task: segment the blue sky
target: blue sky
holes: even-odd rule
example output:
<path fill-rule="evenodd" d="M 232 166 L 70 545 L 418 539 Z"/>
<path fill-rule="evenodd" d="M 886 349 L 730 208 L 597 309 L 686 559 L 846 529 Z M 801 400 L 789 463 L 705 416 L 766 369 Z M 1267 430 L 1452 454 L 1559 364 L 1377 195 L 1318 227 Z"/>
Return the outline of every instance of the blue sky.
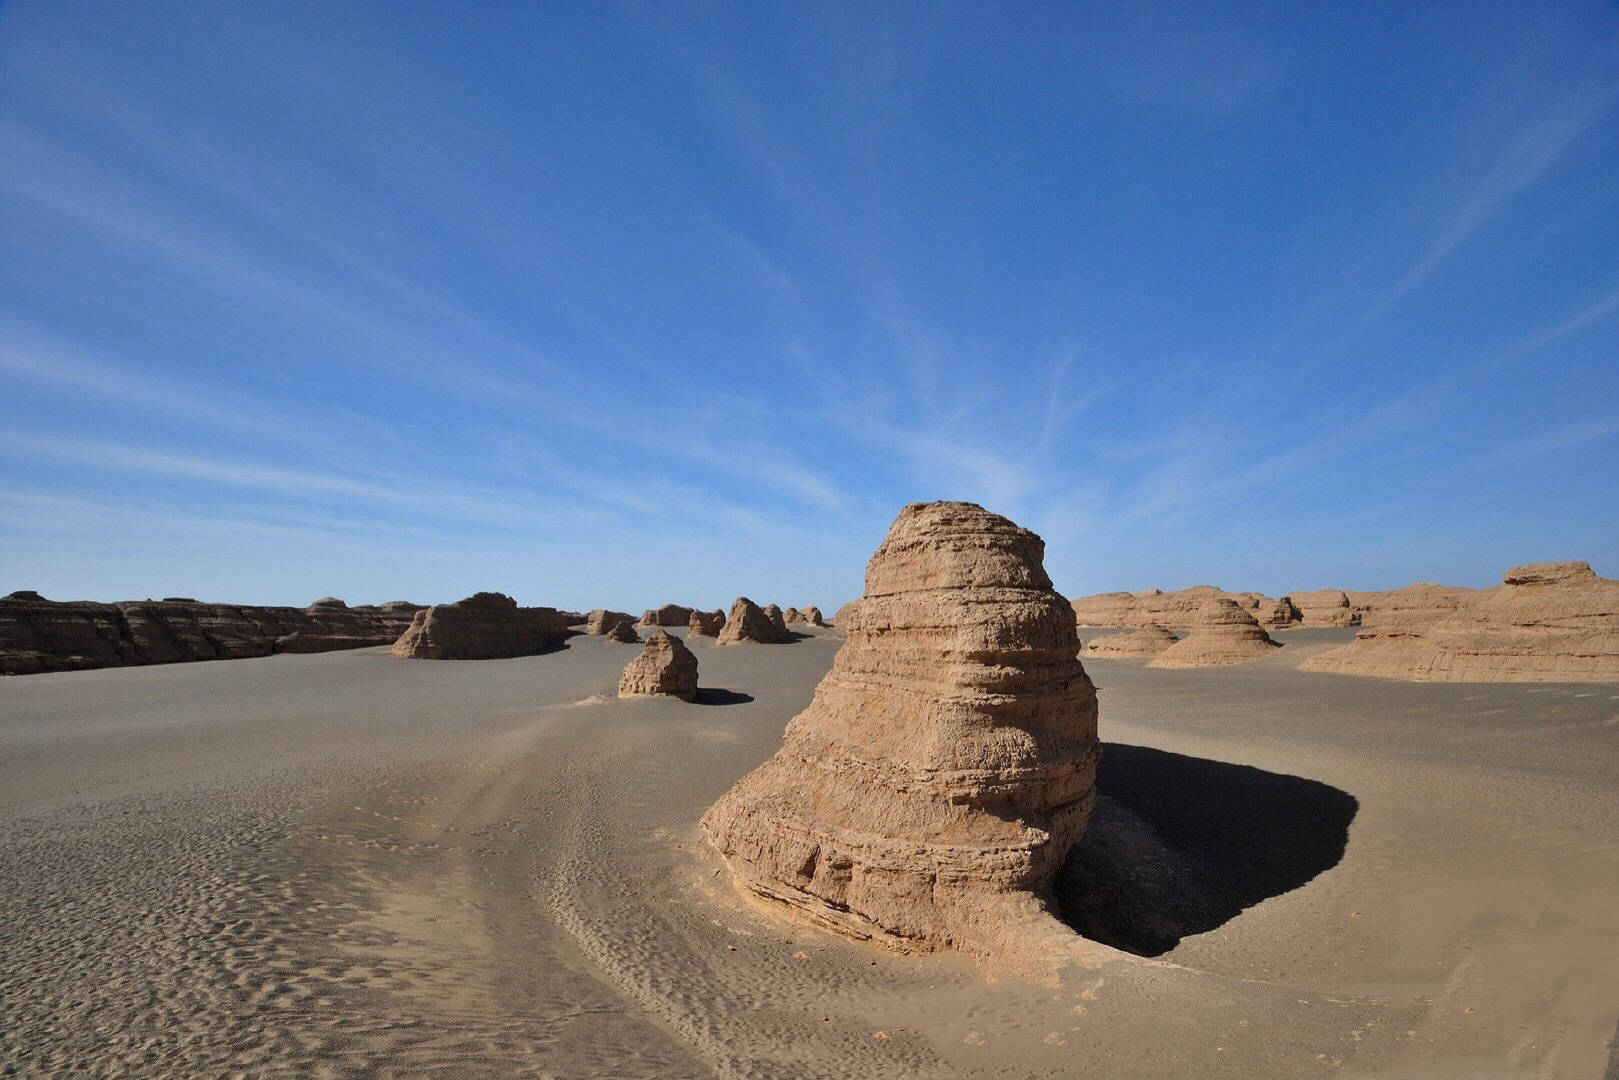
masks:
<path fill-rule="evenodd" d="M 719 606 L 738 594 L 829 608 L 858 593 L 864 563 L 901 504 L 932 498 L 974 499 L 1042 533 L 1052 578 L 1065 593 L 1211 582 L 1233 588 L 1384 587 L 1420 580 L 1487 585 L 1514 562 L 1577 557 L 1619 577 L 1619 5 L 1591 4 L 1109 5 L 1065 14 L 1052 5 L 87 4 L 14 1 L 0 6 L 0 542 L 1 586 L 96 600 L 175 594 L 248 602 L 446 600 L 491 587 L 532 605 L 642 607 L 675 599 Z"/>

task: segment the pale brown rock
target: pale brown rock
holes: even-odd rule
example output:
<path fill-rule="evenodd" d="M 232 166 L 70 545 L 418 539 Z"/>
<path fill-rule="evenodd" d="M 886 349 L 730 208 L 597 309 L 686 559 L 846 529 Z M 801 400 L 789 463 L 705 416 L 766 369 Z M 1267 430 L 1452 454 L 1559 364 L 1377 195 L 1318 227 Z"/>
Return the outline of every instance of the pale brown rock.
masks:
<path fill-rule="evenodd" d="M 1106 635 L 1094 638 L 1084 646 L 1084 654 L 1111 659 L 1137 659 L 1150 658 L 1158 655 L 1180 640 L 1176 635 L 1155 623 L 1123 633 Z"/>
<path fill-rule="evenodd" d="M 674 604 L 666 604 L 659 608 L 646 610 L 638 625 L 649 627 L 677 627 L 686 626 L 693 612 L 692 608 Z"/>
<path fill-rule="evenodd" d="M 1216 597 L 1206 600 L 1190 633 L 1157 655 L 1147 666 L 1163 668 L 1192 668 L 1224 666 L 1252 661 L 1267 655 L 1280 645 L 1273 641 L 1248 611 L 1229 598 Z"/>
<path fill-rule="evenodd" d="M 778 605 L 772 603 L 763 606 L 761 610 L 780 634 L 784 635 L 788 634 L 784 613 Z"/>
<path fill-rule="evenodd" d="M 1368 616 L 1354 642 L 1307 659 L 1300 667 L 1307 670 L 1435 682 L 1619 682 L 1619 581 L 1598 577 L 1585 562 L 1527 564 L 1507 570 L 1500 587 L 1476 591 L 1455 590 L 1457 606 L 1434 615 L 1431 607 L 1384 608 L 1377 621 Z"/>
<path fill-rule="evenodd" d="M 857 598 L 842 605 L 834 612 L 832 626 L 843 627 L 849 623 L 854 615 L 858 612 L 860 602 Z"/>
<path fill-rule="evenodd" d="M 627 613 L 601 609 L 595 609 L 588 613 L 585 621 L 586 633 L 590 635 L 602 635 L 608 633 L 620 622 L 628 622 L 633 624 L 636 620 L 633 616 Z"/>
<path fill-rule="evenodd" d="M 416 612 L 408 629 L 394 642 L 391 652 L 395 657 L 413 659 L 467 660 L 517 657 L 541 653 L 557 645 L 568 633 L 566 616 L 550 607 L 519 608 L 513 598 L 499 593 L 481 592 L 460 601 L 430 607 Z"/>
<path fill-rule="evenodd" d="M 730 645 L 748 641 L 760 643 L 780 643 L 793 640 L 785 626 L 774 621 L 759 607 L 746 597 L 739 597 L 733 604 L 725 623 L 717 635 L 717 644 Z"/>
<path fill-rule="evenodd" d="M 801 623 L 805 620 L 802 614 L 796 607 L 789 607 L 782 612 L 784 624 L 790 624 Z"/>
<path fill-rule="evenodd" d="M 1341 590 L 1332 589 L 1291 592 L 1286 598 L 1299 613 L 1301 625 L 1308 627 L 1344 627 L 1360 625 L 1361 612 L 1352 606 L 1348 595 Z"/>
<path fill-rule="evenodd" d="M 1277 629 L 1296 624 L 1299 615 L 1287 598 L 1275 599 L 1253 592 L 1229 592 L 1213 586 L 1201 585 L 1169 592 L 1153 588 L 1138 593 L 1113 592 L 1075 598 L 1072 603 L 1079 625 L 1105 627 L 1137 627 L 1153 624 L 1167 627 L 1190 628 L 1198 626 L 1210 600 L 1226 599 L 1249 612 L 1262 627 Z"/>
<path fill-rule="evenodd" d="M 707 612 L 699 610 L 693 610 L 688 622 L 689 635 L 716 637 L 726 624 L 726 616 L 724 612 L 720 611 Z"/>
<path fill-rule="evenodd" d="M 822 613 L 818 607 L 812 605 L 799 610 L 802 622 L 810 626 L 819 627 L 826 626 Z"/>
<path fill-rule="evenodd" d="M 781 751 L 743 779 L 703 817 L 703 831 L 744 887 L 843 933 L 901 948 L 958 948 L 983 957 L 1025 956 L 1069 937 L 1048 913 L 1050 879 L 1083 830 L 1093 801 L 1097 745 L 1095 691 L 1080 662 L 1072 611 L 1043 572 L 1041 538 L 973 504 L 947 502 L 907 506 L 867 566 L 865 594 L 857 612 L 844 616 L 848 635 L 809 707 L 790 722 Z"/>
<path fill-rule="evenodd" d="M 1438 620 L 1457 610 L 1480 590 L 1429 583 L 1417 583 L 1396 589 L 1377 591 L 1345 591 L 1352 610 L 1360 613 L 1360 625 L 1364 627 L 1383 626 L 1411 626 Z"/>
<path fill-rule="evenodd" d="M 623 697 L 650 695 L 665 695 L 677 697 L 689 702 L 695 700 L 698 688 L 698 662 L 696 657 L 681 641 L 660 628 L 655 630 L 648 639 L 644 649 L 624 670 L 618 686 L 618 696 Z"/>
<path fill-rule="evenodd" d="M 636 631 L 633 624 L 627 620 L 620 620 L 602 636 L 610 641 L 627 644 L 639 644 L 642 640 Z"/>
<path fill-rule="evenodd" d="M 303 608 L 202 603 L 186 598 L 108 603 L 50 601 L 31 591 L 18 591 L 0 600 L 0 673 L 15 674 L 190 661 L 265 656 L 280 652 L 313 652 L 391 644 L 408 625 L 417 606 L 398 601 L 381 607 L 350 606 L 329 597 Z"/>

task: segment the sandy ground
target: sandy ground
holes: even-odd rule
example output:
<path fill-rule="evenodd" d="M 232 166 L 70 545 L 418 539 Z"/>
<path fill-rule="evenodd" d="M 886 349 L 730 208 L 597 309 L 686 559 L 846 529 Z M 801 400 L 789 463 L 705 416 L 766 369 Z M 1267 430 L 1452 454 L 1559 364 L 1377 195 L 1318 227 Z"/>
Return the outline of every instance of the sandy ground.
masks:
<path fill-rule="evenodd" d="M 776 749 L 785 720 L 804 705 L 841 639 L 830 629 L 788 646 L 697 646 L 706 704 L 610 698 L 633 648 L 581 637 L 551 656 L 484 662 L 393 661 L 383 650 L 34 676 L 0 680 L 0 1073 L 21 1075 L 415 1077 L 1619 1077 L 1619 779 L 1619 686 L 1419 686 L 1292 671 L 1299 658 L 1354 632 L 1300 631 L 1279 635 L 1290 646 L 1253 665 L 1212 671 L 1153 671 L 1131 662 L 1086 661 L 1101 690 L 1105 757 L 1096 825 L 1064 877 L 1064 911 L 1094 936 L 1130 951 L 1091 946 L 1051 985 L 985 974 L 958 956 L 898 956 L 774 920 L 738 898 L 695 832 L 700 813 L 737 777 Z"/>

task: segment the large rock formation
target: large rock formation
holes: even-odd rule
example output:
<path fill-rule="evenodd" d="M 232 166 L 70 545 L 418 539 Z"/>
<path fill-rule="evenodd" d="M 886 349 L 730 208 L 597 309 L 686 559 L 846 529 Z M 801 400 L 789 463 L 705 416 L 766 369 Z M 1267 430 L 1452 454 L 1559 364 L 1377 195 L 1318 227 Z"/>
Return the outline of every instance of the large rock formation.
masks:
<path fill-rule="evenodd" d="M 1103 627 L 1138 627 L 1154 624 L 1167 627 L 1192 628 L 1199 625 L 1209 601 L 1219 599 L 1228 600 L 1249 613 L 1260 625 L 1270 629 L 1280 629 L 1297 623 L 1299 614 L 1287 598 L 1275 599 L 1253 592 L 1229 592 L 1213 586 L 1201 585 L 1166 593 L 1155 588 L 1138 593 L 1116 592 L 1081 597 L 1071 601 L 1079 625 Z"/>
<path fill-rule="evenodd" d="M 1041 538 L 974 504 L 949 502 L 906 506 L 868 564 L 864 597 L 857 612 L 845 617 L 848 636 L 808 708 L 789 723 L 781 751 L 734 786 L 702 819 L 704 833 L 745 887 L 843 933 L 903 948 L 956 947 L 981 956 L 1007 955 L 1039 939 L 1049 948 L 1059 930 L 1046 909 L 1053 873 L 1083 831 L 1092 803 L 1097 746 L 1095 691 L 1080 662 L 1072 610 L 1045 576 Z"/>
<path fill-rule="evenodd" d="M 1190 634 L 1157 655 L 1147 666 L 1165 668 L 1196 668 L 1233 665 L 1259 659 L 1278 647 L 1248 611 L 1229 598 L 1217 597 L 1205 601 Z"/>
<path fill-rule="evenodd" d="M 819 608 L 814 605 L 799 609 L 801 621 L 807 625 L 815 627 L 825 627 L 826 623 Z"/>
<path fill-rule="evenodd" d="M 628 622 L 633 624 L 636 620 L 633 615 L 623 612 L 619 612 L 603 609 L 595 609 L 588 613 L 585 623 L 587 635 L 600 635 L 608 633 L 620 622 Z"/>
<path fill-rule="evenodd" d="M 314 652 L 390 644 L 408 626 L 417 606 L 402 602 L 352 608 L 329 597 L 304 608 L 210 604 L 184 598 L 106 603 L 80 601 L 54 602 L 26 589 L 0 599 L 0 673 L 19 674 L 188 661 L 256 657 L 285 652 Z"/>
<path fill-rule="evenodd" d="M 433 606 L 417 612 L 410 625 L 393 645 L 392 655 L 403 658 L 453 660 L 491 659 L 532 655 L 546 651 L 568 635 L 566 615 L 550 607 L 519 608 L 512 598 L 501 593 L 481 592 L 460 601 Z"/>
<path fill-rule="evenodd" d="M 782 612 L 784 623 L 789 624 L 801 623 L 805 620 L 802 614 L 796 607 L 789 607 Z"/>
<path fill-rule="evenodd" d="M 836 627 L 844 627 L 851 622 L 854 616 L 858 611 L 860 604 L 860 600 L 856 599 L 845 603 L 835 610 L 832 623 Z"/>
<path fill-rule="evenodd" d="M 793 640 L 785 625 L 772 620 L 765 611 L 745 597 L 739 597 L 733 604 L 725 623 L 717 637 L 718 644 L 727 645 L 749 641 L 761 643 L 780 643 Z"/>
<path fill-rule="evenodd" d="M 789 634 L 783 611 L 778 605 L 771 603 L 764 606 L 760 609 L 780 634 L 785 635 Z"/>
<path fill-rule="evenodd" d="M 1340 589 L 1322 589 L 1318 590 L 1294 592 L 1285 597 L 1299 613 L 1301 626 L 1310 627 L 1347 627 L 1360 625 L 1362 612 L 1351 605 L 1348 595 Z"/>
<path fill-rule="evenodd" d="M 1094 638 L 1084 647 L 1084 654 L 1111 659 L 1142 659 L 1157 656 L 1181 639 L 1156 623 L 1122 633 L 1110 634 Z"/>
<path fill-rule="evenodd" d="M 640 644 L 641 640 L 632 623 L 626 620 L 621 620 L 602 635 L 606 640 L 626 644 Z"/>
<path fill-rule="evenodd" d="M 1458 600 L 1450 611 L 1411 603 L 1401 608 L 1383 607 L 1374 621 L 1370 611 L 1355 641 L 1305 660 L 1300 669 L 1424 681 L 1463 682 L 1619 682 L 1619 581 L 1598 577 L 1585 562 L 1527 564 L 1507 570 L 1501 587 L 1473 592 L 1428 586 L 1424 602 Z"/>
<path fill-rule="evenodd" d="M 686 627 L 693 612 L 692 608 L 674 604 L 666 604 L 659 608 L 645 611 L 638 625 L 650 627 Z"/>
<path fill-rule="evenodd" d="M 660 628 L 653 632 L 641 654 L 631 661 L 622 674 L 618 688 L 618 696 L 669 695 L 689 702 L 695 700 L 698 688 L 698 662 L 696 657 L 681 641 Z"/>
<path fill-rule="evenodd" d="M 689 618 L 688 625 L 689 636 L 699 636 L 716 637 L 727 623 L 725 612 L 719 611 L 707 612 L 699 610 L 694 610 Z"/>
<path fill-rule="evenodd" d="M 1480 590 L 1429 583 L 1417 583 L 1396 589 L 1379 591 L 1345 592 L 1352 609 L 1360 614 L 1360 626 L 1407 627 L 1436 621 L 1449 615 L 1478 595 Z"/>

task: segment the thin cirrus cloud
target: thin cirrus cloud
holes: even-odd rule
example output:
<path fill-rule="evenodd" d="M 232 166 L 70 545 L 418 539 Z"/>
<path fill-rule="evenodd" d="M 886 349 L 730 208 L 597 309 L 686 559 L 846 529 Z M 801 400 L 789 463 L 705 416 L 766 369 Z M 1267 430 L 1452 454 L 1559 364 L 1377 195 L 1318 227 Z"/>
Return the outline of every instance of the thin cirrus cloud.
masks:
<path fill-rule="evenodd" d="M 1593 4 L 1534 19 L 1522 12 L 1435 13 L 1392 39 L 1371 15 L 1232 17 L 1165 1 L 1094 12 L 700 11 L 668 7 L 507 14 L 498 26 L 413 9 L 389 17 L 155 5 L 140 17 L 24 2 L 0 7 L 0 366 L 14 414 L 0 441 L 0 544 L 18 586 L 82 595 L 80 584 L 274 601 L 355 587 L 427 600 L 509 583 L 534 601 L 589 608 L 752 591 L 834 606 L 858 588 L 860 565 L 899 505 L 918 498 L 973 498 L 1042 530 L 1054 576 L 1073 591 L 1206 581 L 1272 591 L 1332 581 L 1347 548 L 1368 586 L 1408 581 L 1446 534 L 1458 584 L 1493 580 L 1502 505 L 1520 507 L 1511 534 L 1527 545 L 1614 556 L 1619 520 L 1539 474 L 1579 469 L 1588 490 L 1619 484 L 1619 430 L 1599 403 L 1619 393 L 1618 228 L 1599 193 L 1619 186 L 1618 81 L 1602 58 L 1619 40 L 1619 15 Z M 1469 501 L 1444 486 L 1483 468 L 1499 498 Z M 110 531 L 129 543 L 93 572 L 83 554 Z M 1467 64 L 1456 40 L 1513 64 Z"/>

